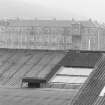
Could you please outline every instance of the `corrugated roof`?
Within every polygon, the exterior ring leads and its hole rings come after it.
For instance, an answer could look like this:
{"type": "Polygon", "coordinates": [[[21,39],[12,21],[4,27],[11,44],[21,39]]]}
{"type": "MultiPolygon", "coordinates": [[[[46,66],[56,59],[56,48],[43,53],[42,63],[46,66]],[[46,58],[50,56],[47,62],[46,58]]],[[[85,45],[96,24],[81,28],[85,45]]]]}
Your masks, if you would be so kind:
{"type": "Polygon", "coordinates": [[[105,105],[105,97],[101,96],[102,97],[98,97],[98,98],[94,103],[93,105],[105,105]]]}
{"type": "Polygon", "coordinates": [[[103,53],[103,55],[100,60],[99,60],[95,66],[95,70],[91,73],[89,77],[85,83],[79,91],[76,96],[73,100],[71,104],[72,105],[93,105],[93,104],[98,98],[100,93],[105,85],[105,56],[103,53]]]}
{"type": "Polygon", "coordinates": [[[44,51],[39,51],[33,50],[35,51],[28,50],[30,51],[24,50],[13,50],[9,49],[11,50],[0,50],[0,85],[4,86],[17,87],[20,85],[21,81],[22,78],[25,77],[32,77],[40,79],[46,79],[47,76],[52,72],[53,72],[52,69],[62,60],[65,55],[64,52],[44,51]]]}

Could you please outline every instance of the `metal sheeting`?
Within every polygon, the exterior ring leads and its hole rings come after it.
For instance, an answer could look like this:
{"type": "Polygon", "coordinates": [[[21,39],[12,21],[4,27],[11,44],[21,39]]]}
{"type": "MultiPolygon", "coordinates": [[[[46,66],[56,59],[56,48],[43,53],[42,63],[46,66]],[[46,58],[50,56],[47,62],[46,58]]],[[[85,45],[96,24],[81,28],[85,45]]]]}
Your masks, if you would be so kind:
{"type": "Polygon", "coordinates": [[[105,105],[105,97],[101,97],[103,96],[99,97],[98,98],[94,103],[93,105],[105,105]]]}
{"type": "Polygon", "coordinates": [[[75,97],[72,101],[73,102],[69,105],[92,105],[97,99],[101,91],[105,85],[105,56],[104,53],[102,57],[96,65],[95,64],[95,69],[90,75],[86,82],[81,88],[75,97]]]}

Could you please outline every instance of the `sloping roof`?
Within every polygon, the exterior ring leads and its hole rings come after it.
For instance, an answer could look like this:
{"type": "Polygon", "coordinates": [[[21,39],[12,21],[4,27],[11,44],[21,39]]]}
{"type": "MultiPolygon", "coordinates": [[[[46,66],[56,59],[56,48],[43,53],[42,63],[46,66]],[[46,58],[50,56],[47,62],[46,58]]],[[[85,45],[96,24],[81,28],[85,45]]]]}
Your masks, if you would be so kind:
{"type": "Polygon", "coordinates": [[[96,21],[88,20],[77,21],[73,20],[58,20],[54,19],[50,20],[42,20],[38,19],[40,20],[36,19],[34,20],[22,19],[10,19],[6,20],[0,20],[0,25],[13,27],[17,26],[22,27],[27,27],[25,26],[29,27],[36,26],[44,27],[42,26],[54,27],[52,26],[57,27],[55,26],[59,27],[63,27],[61,26],[66,27],[71,27],[72,24],[80,24],[84,27],[86,27],[90,28],[88,27],[93,28],[103,28],[101,27],[105,28],[104,26],[100,24],[96,21]]]}
{"type": "Polygon", "coordinates": [[[75,90],[74,92],[74,90],[56,89],[4,89],[0,88],[0,105],[68,105],[71,101],[72,99],[75,95],[77,91],[75,90]]]}
{"type": "Polygon", "coordinates": [[[105,105],[105,97],[101,96],[102,97],[98,97],[98,98],[94,103],[93,105],[105,105]]]}
{"type": "MultiPolygon", "coordinates": [[[[87,70],[94,70],[95,66],[98,61],[102,56],[102,52],[93,52],[89,51],[91,52],[87,51],[69,51],[66,55],[62,62],[62,66],[61,64],[62,67],[59,69],[58,69],[60,72],[64,65],[69,70],[70,70],[70,68],[79,70],[76,72],[78,73],[78,71],[80,72],[79,69],[81,70],[82,67],[82,71],[83,69],[86,74],[85,70],[86,71],[87,70]]],[[[82,74],[79,78],[78,75],[73,76],[73,72],[71,73],[72,75],[69,75],[69,71],[68,70],[68,74],[66,75],[62,74],[62,75],[56,75],[56,76],[54,74],[54,77],[56,82],[51,82],[50,85],[52,88],[59,88],[74,89],[79,89],[84,83],[83,81],[87,80],[85,79],[88,78],[88,74],[87,77],[85,77],[83,76],[82,78],[82,74]],[[73,78],[75,77],[76,78],[74,82],[74,83],[70,83],[64,82],[65,80],[69,82],[70,81],[74,80],[73,78]],[[80,80],[82,80],[83,83],[75,83],[77,82],[80,80]],[[68,80],[65,79],[69,78],[68,79],[68,80]],[[57,76],[57,78],[55,77],[57,76]],[[56,80],[57,79],[57,81],[56,80]]],[[[67,73],[67,69],[64,73],[66,74],[67,73]]]]}
{"type": "Polygon", "coordinates": [[[95,69],[90,75],[83,86],[82,87],[79,91],[76,96],[73,100],[71,104],[72,105],[93,105],[93,104],[98,98],[100,93],[104,87],[105,85],[105,54],[103,54],[103,55],[96,65],[95,64],[95,69]]]}
{"type": "Polygon", "coordinates": [[[11,50],[7,49],[3,50],[4,49],[0,49],[0,85],[3,86],[10,86],[14,87],[14,86],[18,87],[20,85],[21,81],[21,79],[25,76],[30,77],[34,77],[40,79],[46,79],[46,78],[51,72],[55,72],[51,70],[62,60],[65,55],[64,52],[50,51],[43,51],[39,50],[41,51],[33,50],[15,50],[9,49],[11,50]]]}
{"type": "MultiPolygon", "coordinates": [[[[71,105],[71,103],[73,99],[76,95],[78,91],[79,90],[68,89],[70,90],[66,89],[55,89],[49,88],[43,89],[45,88],[37,89],[16,89],[4,88],[0,88],[0,105],[71,105]]],[[[105,101],[105,98],[103,97],[98,97],[97,101],[92,105],[104,105],[105,101]]]]}
{"type": "Polygon", "coordinates": [[[25,20],[17,19],[19,20],[16,19],[12,20],[11,18],[10,20],[4,21],[0,21],[0,23],[1,23],[8,26],[71,26],[73,24],[80,24],[85,27],[92,27],[90,28],[94,27],[92,28],[100,27],[100,24],[97,22],[95,22],[91,20],[76,21],[74,20],[75,21],[71,20],[58,20],[54,19],[50,20],[37,20],[39,19],[33,20],[27,20],[23,19],[25,20]]]}
{"type": "Polygon", "coordinates": [[[8,20],[9,26],[71,26],[72,23],[76,23],[70,20],[8,20]]]}
{"type": "Polygon", "coordinates": [[[87,51],[86,53],[80,52],[74,52],[70,51],[70,53],[69,51],[65,58],[64,63],[65,66],[77,67],[81,67],[94,68],[94,67],[96,63],[102,55],[102,53],[93,52],[93,53],[87,51]]]}
{"type": "Polygon", "coordinates": [[[23,20],[19,19],[17,20],[8,20],[7,22],[9,26],[71,26],[71,24],[81,24],[83,26],[87,27],[96,28],[100,26],[101,25],[97,23],[99,22],[95,22],[91,20],[76,21],[74,20],[58,20],[54,19],[50,20],[37,20],[39,19],[33,20],[23,20]]]}
{"type": "Polygon", "coordinates": [[[96,28],[100,26],[91,20],[86,20],[88,21],[80,21],[80,24],[85,27],[96,28]]]}
{"type": "MultiPolygon", "coordinates": [[[[72,104],[72,99],[76,99],[78,103],[75,105],[84,105],[85,101],[87,102],[87,101],[91,103],[95,102],[96,98],[97,98],[103,103],[104,101],[104,98],[98,98],[98,97],[99,94],[101,89],[104,85],[105,75],[104,77],[105,60],[105,56],[103,53],[102,59],[96,64],[95,69],[91,75],[90,76],[86,83],[90,82],[88,83],[90,84],[84,85],[81,89],[79,93],[78,90],[74,90],[56,89],[20,89],[16,89],[0,88],[0,104],[3,105],[41,105],[73,105],[76,103],[72,104]],[[75,96],[77,95],[77,97],[79,97],[79,101],[75,96]],[[94,78],[98,76],[98,79],[94,78]],[[79,96],[80,94],[82,96],[79,96]],[[83,88],[83,92],[82,90],[83,88]],[[91,90],[92,92],[91,94],[91,90]],[[103,101],[101,101],[102,99],[103,101]],[[98,75],[99,74],[101,75],[98,75]],[[102,77],[104,78],[101,78],[102,77]]],[[[18,71],[16,74],[19,75],[14,75],[14,77],[10,79],[11,78],[9,77],[8,79],[8,77],[12,72],[9,72],[9,75],[6,74],[10,70],[14,71],[14,70],[13,68],[17,68],[16,64],[15,66],[13,66],[17,61],[17,64],[21,62],[23,62],[22,58],[25,59],[26,63],[24,63],[25,65],[28,64],[26,68],[31,64],[32,64],[33,60],[32,59],[34,58],[33,55],[36,56],[34,55],[38,56],[38,54],[45,56],[46,55],[54,55],[59,54],[56,56],[62,55],[61,60],[64,56],[64,52],[40,51],[16,50],[4,50],[0,49],[0,68],[7,68],[9,69],[4,69],[0,71],[1,73],[5,70],[6,71],[2,74],[0,79],[0,83],[2,83],[2,80],[8,80],[9,78],[9,81],[15,80],[16,82],[16,78],[17,80],[21,77],[17,78],[19,76],[20,76],[23,71],[26,70],[24,68],[22,72],[20,69],[15,70],[16,71],[18,71]],[[10,66],[6,65],[11,61],[10,66]],[[6,77],[2,76],[4,75],[4,73],[6,77]],[[21,72],[18,74],[20,70],[21,72]],[[30,61],[29,59],[30,57],[30,61]]],[[[42,66],[43,64],[43,68],[44,68],[43,62],[40,66],[42,66]]],[[[93,104],[94,105],[101,105],[99,104],[93,104]]],[[[28,74],[28,72],[25,72],[25,74],[28,74]]],[[[29,72],[31,71],[28,68],[29,72]]],[[[11,82],[7,82],[5,83],[9,83],[11,82]]],[[[87,105],[91,105],[91,104],[87,104],[87,105]]],[[[96,53],[95,57],[97,55],[96,53]]],[[[103,105],[105,105],[104,104],[100,104],[103,105]]],[[[98,56],[99,57],[102,55],[98,56]]],[[[92,58],[92,55],[91,56],[92,58]]],[[[43,69],[42,70],[43,72],[43,69]]],[[[16,83],[17,85],[17,82],[16,83]]]]}

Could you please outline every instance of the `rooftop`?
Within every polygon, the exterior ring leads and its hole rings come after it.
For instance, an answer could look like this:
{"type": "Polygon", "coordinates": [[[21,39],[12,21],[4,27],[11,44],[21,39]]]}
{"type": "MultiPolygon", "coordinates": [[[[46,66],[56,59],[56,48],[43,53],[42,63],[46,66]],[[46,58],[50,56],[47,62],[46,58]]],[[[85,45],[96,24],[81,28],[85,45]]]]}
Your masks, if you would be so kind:
{"type": "Polygon", "coordinates": [[[75,97],[76,91],[72,90],[68,90],[62,89],[63,90],[57,89],[50,89],[52,88],[48,89],[50,88],[42,89],[12,89],[8,88],[10,89],[4,88],[6,89],[0,88],[0,105],[68,105],[72,99],[73,97],[74,95],[75,97]]]}
{"type": "Polygon", "coordinates": [[[7,49],[0,49],[0,86],[15,87],[19,87],[22,79],[24,77],[33,77],[37,79],[44,79],[46,80],[50,75],[55,73],[56,71],[57,70],[52,70],[63,58],[65,55],[65,53],[63,52],[51,51],[47,51],[39,50],[41,51],[35,50],[15,50],[9,49],[11,50],[7,49]]]}
{"type": "Polygon", "coordinates": [[[13,26],[11,27],[16,26],[20,26],[21,27],[26,26],[30,27],[31,26],[42,26],[40,27],[45,26],[49,26],[47,27],[53,26],[57,26],[61,27],[61,26],[65,27],[69,26],[70,28],[71,24],[80,24],[85,27],[91,27],[96,28],[94,27],[98,28],[96,27],[101,27],[101,24],[95,21],[89,20],[83,20],[79,21],[73,20],[58,20],[54,19],[50,20],[42,20],[36,19],[32,20],[18,19],[9,19],[7,20],[0,20],[0,24],[2,25],[9,26],[13,26]]]}

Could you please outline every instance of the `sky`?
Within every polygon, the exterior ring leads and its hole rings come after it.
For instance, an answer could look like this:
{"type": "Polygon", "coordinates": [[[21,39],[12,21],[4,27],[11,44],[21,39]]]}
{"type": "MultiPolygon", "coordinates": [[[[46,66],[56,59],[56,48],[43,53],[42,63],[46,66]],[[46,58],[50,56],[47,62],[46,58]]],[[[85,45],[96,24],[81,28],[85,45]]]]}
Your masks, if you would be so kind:
{"type": "Polygon", "coordinates": [[[89,19],[96,20],[100,22],[105,22],[105,0],[0,0],[0,19],[7,18],[14,18],[18,17],[24,19],[22,18],[28,19],[32,19],[36,18],[43,19],[50,19],[54,18],[59,19],[64,19],[66,20],[74,18],[74,19],[78,20],[82,20],[89,19]]]}

